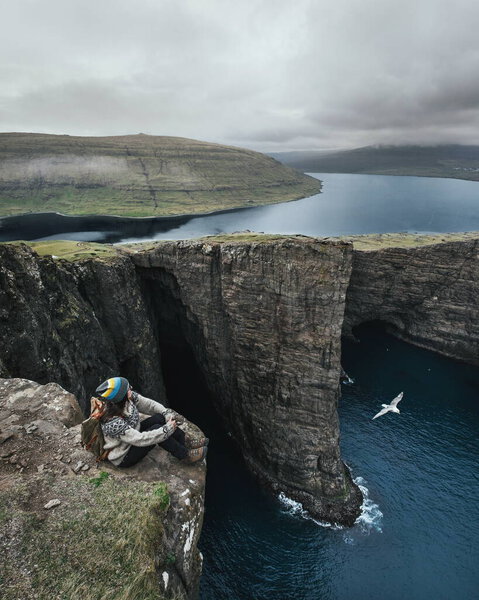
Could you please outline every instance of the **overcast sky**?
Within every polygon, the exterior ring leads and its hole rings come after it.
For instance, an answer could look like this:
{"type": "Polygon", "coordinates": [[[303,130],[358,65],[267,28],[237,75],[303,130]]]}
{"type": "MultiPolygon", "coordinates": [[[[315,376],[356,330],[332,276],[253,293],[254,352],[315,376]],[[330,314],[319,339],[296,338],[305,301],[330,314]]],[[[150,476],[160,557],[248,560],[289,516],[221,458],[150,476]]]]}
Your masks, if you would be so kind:
{"type": "Polygon", "coordinates": [[[479,143],[479,0],[161,0],[2,0],[0,26],[0,131],[28,131],[82,135],[111,135],[140,132],[158,135],[173,135],[237,145],[264,151],[353,147],[381,143],[479,143]]]}

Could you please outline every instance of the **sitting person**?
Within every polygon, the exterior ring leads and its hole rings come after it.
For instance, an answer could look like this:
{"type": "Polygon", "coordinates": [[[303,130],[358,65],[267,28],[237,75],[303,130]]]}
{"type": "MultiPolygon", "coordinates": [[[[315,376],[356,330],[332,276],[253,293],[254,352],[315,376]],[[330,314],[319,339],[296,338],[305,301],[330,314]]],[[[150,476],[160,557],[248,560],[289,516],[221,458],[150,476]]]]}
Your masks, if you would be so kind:
{"type": "Polygon", "coordinates": [[[127,379],[120,377],[113,377],[102,383],[95,391],[95,396],[106,403],[106,408],[100,422],[105,441],[104,449],[109,451],[108,460],[117,467],[130,467],[137,463],[157,444],[181,460],[191,463],[198,461],[206,457],[208,440],[204,437],[187,447],[185,443],[185,434],[177,425],[176,420],[172,417],[175,413],[161,404],[145,397],[133,391],[127,379]],[[139,412],[152,415],[141,422],[139,412]]]}

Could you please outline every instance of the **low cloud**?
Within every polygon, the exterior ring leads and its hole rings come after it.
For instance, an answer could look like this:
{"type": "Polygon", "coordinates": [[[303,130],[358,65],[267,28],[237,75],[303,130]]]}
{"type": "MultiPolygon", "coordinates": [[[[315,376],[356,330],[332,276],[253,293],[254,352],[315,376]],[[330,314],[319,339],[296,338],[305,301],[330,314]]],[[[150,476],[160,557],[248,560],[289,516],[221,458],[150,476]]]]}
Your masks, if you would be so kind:
{"type": "Polygon", "coordinates": [[[435,0],[413,1],[337,0],[334,4],[322,1],[249,0],[241,4],[226,0],[175,0],[103,0],[95,5],[77,0],[18,0],[2,10],[0,84],[0,131],[36,131],[85,135],[110,135],[141,132],[159,135],[174,135],[253,147],[262,150],[344,147],[381,143],[479,143],[479,43],[477,37],[479,5],[472,0],[456,0],[453,11],[449,1],[435,0]]]}

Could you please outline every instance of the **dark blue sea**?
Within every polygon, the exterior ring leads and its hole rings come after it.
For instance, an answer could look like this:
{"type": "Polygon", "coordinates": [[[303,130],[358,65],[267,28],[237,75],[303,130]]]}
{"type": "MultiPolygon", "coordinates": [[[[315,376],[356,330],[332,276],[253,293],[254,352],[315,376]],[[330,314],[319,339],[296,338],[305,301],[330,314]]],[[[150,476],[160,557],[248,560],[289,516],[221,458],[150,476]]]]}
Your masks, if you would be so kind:
{"type": "Polygon", "coordinates": [[[343,385],[339,406],[342,455],[366,497],[361,514],[353,528],[344,528],[315,521],[296,502],[264,492],[247,470],[238,449],[220,423],[198,370],[190,357],[168,350],[167,391],[174,407],[199,424],[210,438],[206,492],[206,513],[200,547],[204,557],[200,600],[471,600],[479,598],[479,472],[479,369],[440,356],[395,339],[378,328],[368,324],[357,331],[360,343],[343,342],[343,365],[354,383],[343,385]],[[401,391],[400,414],[387,414],[373,421],[372,417],[401,391]]]}
{"type": "Polygon", "coordinates": [[[200,599],[205,600],[429,600],[471,600],[479,598],[479,485],[478,470],[479,448],[479,370],[406,344],[373,327],[362,327],[359,344],[343,343],[343,363],[354,383],[342,386],[342,398],[339,405],[342,454],[366,498],[361,515],[353,528],[331,526],[311,520],[298,504],[285,498],[273,497],[261,489],[245,468],[239,452],[230,439],[201,409],[195,415],[211,438],[208,466],[205,521],[200,545],[204,558],[200,599]],[[373,421],[372,416],[401,391],[405,392],[398,415],[389,413],[373,421]]]}
{"type": "MultiPolygon", "coordinates": [[[[200,424],[211,439],[208,466],[205,521],[200,545],[204,558],[200,600],[471,600],[479,598],[479,441],[479,370],[400,342],[371,326],[359,330],[360,344],[343,343],[343,365],[355,383],[343,386],[339,406],[342,454],[366,498],[362,513],[354,527],[346,529],[315,522],[295,503],[284,497],[273,497],[260,488],[244,466],[241,455],[216,418],[198,372],[190,359],[189,377],[184,377],[185,358],[171,353],[166,385],[173,406],[200,424]],[[402,390],[401,414],[389,414],[372,421],[372,416],[402,390]],[[175,377],[175,365],[183,367],[175,377]]],[[[448,179],[362,175],[316,174],[325,182],[322,194],[294,202],[201,217],[164,220],[78,219],[48,215],[1,221],[0,239],[68,239],[113,242],[188,238],[247,229],[257,231],[328,236],[379,232],[450,232],[479,230],[479,183],[448,179]]]]}

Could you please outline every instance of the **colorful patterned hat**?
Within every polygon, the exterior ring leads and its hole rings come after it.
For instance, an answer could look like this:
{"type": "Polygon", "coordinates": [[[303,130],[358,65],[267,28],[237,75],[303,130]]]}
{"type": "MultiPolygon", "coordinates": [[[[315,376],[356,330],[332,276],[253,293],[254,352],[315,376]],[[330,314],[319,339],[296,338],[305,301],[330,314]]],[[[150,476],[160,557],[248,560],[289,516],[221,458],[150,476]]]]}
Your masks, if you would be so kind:
{"type": "Polygon", "coordinates": [[[128,380],[122,377],[114,377],[107,380],[97,387],[95,392],[98,397],[116,403],[123,401],[129,389],[129,384],[128,380]]]}

